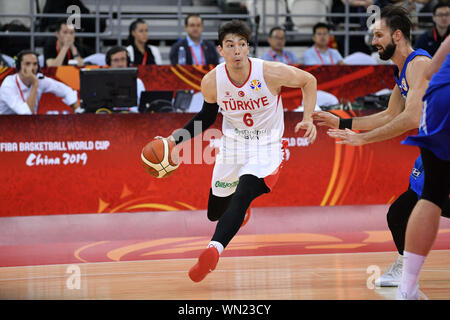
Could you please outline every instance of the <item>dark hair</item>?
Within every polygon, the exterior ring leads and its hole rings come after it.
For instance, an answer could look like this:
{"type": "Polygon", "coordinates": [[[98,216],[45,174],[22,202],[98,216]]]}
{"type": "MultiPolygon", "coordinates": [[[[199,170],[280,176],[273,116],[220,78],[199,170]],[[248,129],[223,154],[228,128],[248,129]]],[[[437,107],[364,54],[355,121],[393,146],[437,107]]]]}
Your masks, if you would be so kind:
{"type": "Polygon", "coordinates": [[[145,24],[146,24],[146,21],[140,18],[139,18],[135,20],[130,24],[129,29],[128,44],[130,45],[134,44],[134,38],[132,34],[132,30],[133,31],[136,29],[137,25],[142,23],[145,24]]]}
{"type": "Polygon", "coordinates": [[[192,17],[197,17],[201,19],[201,20],[203,24],[203,21],[200,15],[198,14],[190,13],[192,14],[190,14],[185,18],[184,23],[185,21],[185,26],[189,25],[188,24],[188,20],[192,17]]]}
{"type": "Polygon", "coordinates": [[[28,49],[26,49],[21,51],[16,55],[15,60],[15,67],[17,71],[20,71],[21,67],[21,63],[24,56],[30,54],[36,55],[34,56],[36,57],[38,64],[38,72],[40,72],[40,69],[38,55],[36,52],[28,49]]]}
{"type": "Polygon", "coordinates": [[[437,9],[444,7],[450,7],[450,3],[446,2],[448,3],[442,2],[440,2],[434,6],[433,11],[433,15],[437,15],[436,14],[437,9]]]}
{"type": "Polygon", "coordinates": [[[61,18],[57,20],[50,28],[50,30],[56,31],[60,31],[61,30],[61,26],[63,25],[67,25],[67,19],[65,18],[61,18]]]}
{"type": "Polygon", "coordinates": [[[328,24],[321,22],[316,23],[313,27],[313,35],[315,34],[317,29],[322,28],[326,28],[329,32],[330,30],[330,26],[328,24]]]}
{"type": "Polygon", "coordinates": [[[251,36],[251,30],[245,22],[240,20],[233,19],[232,21],[226,23],[219,28],[218,35],[219,45],[222,46],[223,39],[224,39],[226,35],[231,34],[236,34],[241,36],[245,38],[248,43],[251,36]]]}
{"type": "Polygon", "coordinates": [[[126,52],[127,60],[127,66],[129,66],[131,61],[127,50],[125,47],[121,46],[114,46],[107,51],[105,58],[106,64],[110,66],[111,64],[111,56],[115,54],[123,51],[126,52]]]}
{"type": "Polygon", "coordinates": [[[269,37],[271,37],[274,31],[279,30],[283,31],[284,33],[286,32],[284,28],[280,26],[275,26],[272,28],[271,29],[269,33],[269,37]]]}
{"type": "Polygon", "coordinates": [[[381,14],[380,18],[385,20],[386,25],[390,28],[391,32],[391,36],[396,30],[400,30],[403,34],[405,38],[408,42],[411,42],[411,35],[412,23],[410,19],[408,11],[402,6],[395,6],[391,5],[385,7],[381,10],[381,14]]]}

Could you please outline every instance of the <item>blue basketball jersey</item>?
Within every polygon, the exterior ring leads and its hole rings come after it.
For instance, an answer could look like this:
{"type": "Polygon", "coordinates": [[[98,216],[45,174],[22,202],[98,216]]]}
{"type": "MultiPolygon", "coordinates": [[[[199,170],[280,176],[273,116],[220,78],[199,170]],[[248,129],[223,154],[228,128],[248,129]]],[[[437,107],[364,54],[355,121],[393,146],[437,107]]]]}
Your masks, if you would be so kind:
{"type": "Polygon", "coordinates": [[[409,86],[406,77],[406,73],[407,67],[410,61],[411,61],[417,56],[426,56],[430,58],[431,59],[432,58],[428,52],[422,49],[418,49],[414,51],[413,51],[407,58],[402,69],[400,74],[399,75],[399,70],[397,66],[395,66],[394,73],[394,78],[397,85],[400,90],[401,94],[405,100],[406,100],[409,89],[409,86]]]}
{"type": "Polygon", "coordinates": [[[407,137],[402,143],[414,145],[431,150],[438,158],[450,162],[450,101],[448,97],[450,96],[450,54],[448,54],[445,61],[437,73],[435,73],[431,79],[427,90],[423,98],[423,107],[419,131],[417,135],[407,137]]]}

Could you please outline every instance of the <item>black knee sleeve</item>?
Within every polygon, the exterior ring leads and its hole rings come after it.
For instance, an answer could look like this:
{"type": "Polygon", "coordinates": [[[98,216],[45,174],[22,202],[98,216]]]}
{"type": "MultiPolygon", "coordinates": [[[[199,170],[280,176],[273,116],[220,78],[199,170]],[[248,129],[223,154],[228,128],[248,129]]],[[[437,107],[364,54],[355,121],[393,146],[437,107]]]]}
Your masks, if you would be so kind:
{"type": "Polygon", "coordinates": [[[421,198],[432,202],[443,210],[450,191],[450,161],[445,161],[438,158],[434,153],[427,149],[421,147],[421,154],[423,162],[425,175],[424,186],[421,198]]]}
{"type": "Polygon", "coordinates": [[[388,226],[390,230],[395,244],[399,254],[403,255],[404,248],[407,223],[412,211],[418,200],[418,196],[412,189],[408,188],[408,190],[402,194],[394,201],[389,208],[388,212],[387,217],[388,226]]]}
{"type": "Polygon", "coordinates": [[[232,195],[225,197],[219,197],[212,194],[212,189],[210,189],[208,204],[207,216],[209,220],[213,221],[217,221],[223,214],[228,207],[231,199],[233,195],[232,195]]]}
{"type": "Polygon", "coordinates": [[[228,207],[219,221],[214,234],[211,240],[220,242],[225,248],[238,231],[244,220],[246,210],[247,210],[253,200],[262,194],[270,192],[270,190],[266,185],[262,179],[252,175],[244,175],[240,177],[238,185],[234,194],[233,194],[228,207]]]}

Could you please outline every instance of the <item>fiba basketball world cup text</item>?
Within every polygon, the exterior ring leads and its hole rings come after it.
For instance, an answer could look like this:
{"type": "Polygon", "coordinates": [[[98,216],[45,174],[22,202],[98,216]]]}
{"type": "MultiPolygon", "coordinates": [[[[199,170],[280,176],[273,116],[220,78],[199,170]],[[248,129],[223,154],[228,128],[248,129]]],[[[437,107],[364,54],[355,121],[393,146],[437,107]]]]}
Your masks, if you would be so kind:
{"type": "Polygon", "coordinates": [[[0,153],[5,152],[11,153],[22,152],[29,152],[29,153],[25,160],[25,164],[30,167],[37,166],[62,165],[86,165],[88,158],[88,153],[85,151],[106,151],[110,146],[110,141],[104,140],[97,140],[93,141],[49,141],[13,142],[0,142],[0,153]]]}

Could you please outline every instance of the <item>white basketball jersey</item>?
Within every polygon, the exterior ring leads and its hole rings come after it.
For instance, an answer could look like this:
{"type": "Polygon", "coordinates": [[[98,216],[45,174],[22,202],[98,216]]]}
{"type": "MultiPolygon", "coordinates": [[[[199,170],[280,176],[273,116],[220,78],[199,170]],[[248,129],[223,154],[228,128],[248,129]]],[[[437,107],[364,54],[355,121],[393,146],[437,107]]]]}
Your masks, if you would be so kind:
{"type": "Polygon", "coordinates": [[[263,71],[263,60],[255,58],[249,58],[250,62],[250,70],[248,78],[242,86],[237,86],[233,84],[228,75],[226,68],[225,63],[219,64],[216,68],[217,94],[217,102],[223,115],[223,121],[222,130],[225,137],[241,143],[248,144],[266,145],[280,142],[284,132],[284,112],[280,95],[273,95],[268,88],[265,81],[263,71]]]}

